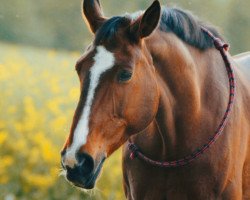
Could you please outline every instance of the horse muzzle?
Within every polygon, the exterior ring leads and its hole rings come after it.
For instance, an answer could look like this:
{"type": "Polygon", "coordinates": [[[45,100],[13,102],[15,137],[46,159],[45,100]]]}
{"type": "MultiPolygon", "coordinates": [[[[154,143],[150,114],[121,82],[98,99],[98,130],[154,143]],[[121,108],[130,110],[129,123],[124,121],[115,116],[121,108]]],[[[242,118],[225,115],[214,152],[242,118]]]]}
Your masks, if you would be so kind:
{"type": "Polygon", "coordinates": [[[91,156],[85,153],[82,153],[77,155],[77,159],[78,163],[72,167],[67,166],[62,163],[62,166],[66,173],[66,179],[74,185],[74,186],[79,187],[85,189],[93,189],[95,185],[95,183],[99,175],[106,157],[101,158],[99,162],[97,161],[95,162],[91,156]]]}

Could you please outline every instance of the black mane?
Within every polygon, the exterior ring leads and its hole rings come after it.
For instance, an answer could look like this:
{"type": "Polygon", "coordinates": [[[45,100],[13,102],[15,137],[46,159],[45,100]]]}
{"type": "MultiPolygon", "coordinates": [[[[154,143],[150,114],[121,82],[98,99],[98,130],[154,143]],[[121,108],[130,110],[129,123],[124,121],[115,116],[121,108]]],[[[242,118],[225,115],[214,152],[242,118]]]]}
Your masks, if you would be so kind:
{"type": "Polygon", "coordinates": [[[160,24],[160,29],[163,31],[168,32],[172,32],[185,42],[193,46],[202,50],[208,49],[209,48],[214,47],[213,41],[202,31],[201,27],[205,27],[207,29],[217,37],[221,38],[223,41],[223,37],[221,36],[216,28],[201,21],[195,16],[191,13],[177,8],[164,8],[162,14],[160,24]]]}
{"type": "MultiPolygon", "coordinates": [[[[161,19],[159,25],[159,30],[166,32],[171,32],[178,36],[182,40],[188,44],[193,46],[199,49],[204,50],[210,48],[214,46],[213,42],[209,36],[202,31],[201,27],[205,27],[207,29],[217,37],[221,38],[223,41],[223,37],[221,36],[216,28],[201,21],[195,16],[191,13],[178,8],[173,8],[163,7],[161,19]]],[[[103,40],[110,40],[110,41],[114,40],[118,33],[119,28],[122,27],[127,26],[131,23],[132,19],[128,16],[123,16],[113,17],[103,24],[97,32],[95,39],[95,43],[99,43],[103,40]]]]}

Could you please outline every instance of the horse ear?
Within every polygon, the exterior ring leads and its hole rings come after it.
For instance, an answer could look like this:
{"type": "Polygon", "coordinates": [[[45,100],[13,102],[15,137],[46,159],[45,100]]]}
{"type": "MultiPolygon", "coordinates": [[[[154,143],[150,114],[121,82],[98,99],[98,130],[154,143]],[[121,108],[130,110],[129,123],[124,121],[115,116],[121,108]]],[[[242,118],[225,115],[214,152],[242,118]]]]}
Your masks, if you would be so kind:
{"type": "Polygon", "coordinates": [[[130,27],[130,32],[134,38],[138,40],[148,36],[155,30],[158,25],[160,19],[161,13],[161,6],[159,1],[157,0],[155,0],[151,6],[145,11],[143,15],[138,18],[130,27]]]}
{"type": "Polygon", "coordinates": [[[101,7],[99,0],[83,0],[83,9],[82,11],[84,15],[83,16],[84,19],[89,26],[91,31],[94,33],[98,30],[98,29],[106,20],[106,19],[103,15],[101,7]]]}

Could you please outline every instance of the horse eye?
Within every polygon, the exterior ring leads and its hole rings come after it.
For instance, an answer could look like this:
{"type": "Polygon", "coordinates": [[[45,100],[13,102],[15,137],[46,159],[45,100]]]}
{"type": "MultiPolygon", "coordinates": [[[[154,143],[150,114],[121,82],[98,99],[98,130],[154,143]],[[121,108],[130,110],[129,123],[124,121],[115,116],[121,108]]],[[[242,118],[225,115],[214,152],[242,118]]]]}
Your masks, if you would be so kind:
{"type": "Polygon", "coordinates": [[[125,82],[131,79],[132,75],[132,72],[131,72],[127,70],[123,70],[118,74],[118,78],[119,82],[125,82]]]}

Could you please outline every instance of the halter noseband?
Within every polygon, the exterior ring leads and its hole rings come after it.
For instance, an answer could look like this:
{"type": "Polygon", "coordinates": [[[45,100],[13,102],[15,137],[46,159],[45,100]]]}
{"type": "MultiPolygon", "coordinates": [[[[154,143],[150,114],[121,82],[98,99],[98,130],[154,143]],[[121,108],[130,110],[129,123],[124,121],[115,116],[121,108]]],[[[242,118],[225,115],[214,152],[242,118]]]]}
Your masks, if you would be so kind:
{"type": "Polygon", "coordinates": [[[128,148],[131,152],[130,157],[131,159],[138,158],[141,160],[145,161],[145,162],[154,166],[167,168],[174,167],[184,166],[192,162],[206,151],[217,141],[219,137],[222,133],[227,123],[235,101],[235,96],[236,82],[234,72],[230,61],[226,53],[229,47],[229,45],[224,43],[221,39],[214,36],[210,31],[203,27],[201,27],[202,31],[206,34],[213,40],[215,48],[219,51],[225,63],[226,68],[228,76],[229,82],[230,91],[228,104],[222,120],[215,132],[214,136],[209,139],[207,143],[196,150],[189,155],[184,157],[184,158],[173,161],[164,161],[166,162],[155,161],[149,158],[143,154],[135,144],[129,141],[128,146],[128,148]]]}

